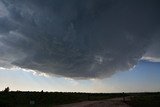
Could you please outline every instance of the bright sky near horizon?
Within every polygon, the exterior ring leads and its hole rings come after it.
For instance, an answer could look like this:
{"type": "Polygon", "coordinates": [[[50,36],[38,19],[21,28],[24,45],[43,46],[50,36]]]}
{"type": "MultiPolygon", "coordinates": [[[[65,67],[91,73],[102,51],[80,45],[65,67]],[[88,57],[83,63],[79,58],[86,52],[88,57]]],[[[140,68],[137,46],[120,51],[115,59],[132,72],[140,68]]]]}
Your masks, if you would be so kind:
{"type": "Polygon", "coordinates": [[[160,63],[154,63],[143,61],[142,61],[138,63],[138,64],[135,68],[129,71],[118,72],[111,77],[110,78],[98,79],[79,80],[75,80],[70,78],[58,77],[49,77],[42,75],[35,74],[31,71],[25,71],[21,69],[14,69],[10,70],[0,69],[0,82],[1,82],[0,86],[0,90],[4,90],[5,87],[9,87],[13,91],[21,90],[22,91],[42,91],[40,90],[55,92],[55,91],[62,92],[96,92],[100,93],[125,92],[159,92],[160,90],[160,83],[159,85],[160,77],[160,71],[159,73],[160,67],[160,63]]]}
{"type": "Polygon", "coordinates": [[[4,88],[9,86],[11,90],[36,91],[59,91],[94,92],[133,92],[160,91],[160,12],[160,0],[0,0],[0,90],[3,90],[4,88]]]}

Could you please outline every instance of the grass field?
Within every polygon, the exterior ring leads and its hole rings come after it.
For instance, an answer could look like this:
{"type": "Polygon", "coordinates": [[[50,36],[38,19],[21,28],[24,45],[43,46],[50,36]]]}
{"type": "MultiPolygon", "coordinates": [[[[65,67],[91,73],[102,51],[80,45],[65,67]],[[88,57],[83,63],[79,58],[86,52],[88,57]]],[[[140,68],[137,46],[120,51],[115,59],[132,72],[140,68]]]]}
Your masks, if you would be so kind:
{"type": "Polygon", "coordinates": [[[20,92],[16,91],[18,92],[0,92],[0,107],[53,107],[53,105],[58,105],[72,103],[84,101],[91,101],[107,99],[126,96],[131,96],[131,100],[126,102],[128,104],[134,107],[159,107],[160,105],[160,93],[125,93],[124,95],[121,93],[74,93],[56,92],[20,92]]]}
{"type": "Polygon", "coordinates": [[[0,92],[0,107],[28,107],[32,105],[34,105],[36,107],[50,107],[50,105],[56,105],[72,103],[77,102],[85,101],[90,100],[90,101],[95,100],[109,99],[110,98],[119,97],[123,95],[120,93],[111,94],[99,93],[75,93],[51,92],[0,92]],[[34,104],[29,104],[32,103],[33,103],[34,101],[34,104]]]}
{"type": "Polygon", "coordinates": [[[131,97],[131,101],[127,103],[133,107],[160,107],[160,93],[156,92],[158,93],[139,93],[131,95],[134,97],[131,97]]]}

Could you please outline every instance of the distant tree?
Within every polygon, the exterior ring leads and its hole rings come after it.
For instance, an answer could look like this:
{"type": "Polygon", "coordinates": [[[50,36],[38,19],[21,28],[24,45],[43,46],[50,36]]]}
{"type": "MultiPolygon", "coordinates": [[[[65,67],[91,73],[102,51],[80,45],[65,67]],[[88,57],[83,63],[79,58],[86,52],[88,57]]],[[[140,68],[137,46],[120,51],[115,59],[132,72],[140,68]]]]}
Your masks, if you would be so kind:
{"type": "Polygon", "coordinates": [[[6,87],[4,91],[5,92],[9,92],[10,88],[9,90],[9,87],[6,87]]]}
{"type": "Polygon", "coordinates": [[[19,90],[15,91],[18,92],[22,92],[19,90]]]}

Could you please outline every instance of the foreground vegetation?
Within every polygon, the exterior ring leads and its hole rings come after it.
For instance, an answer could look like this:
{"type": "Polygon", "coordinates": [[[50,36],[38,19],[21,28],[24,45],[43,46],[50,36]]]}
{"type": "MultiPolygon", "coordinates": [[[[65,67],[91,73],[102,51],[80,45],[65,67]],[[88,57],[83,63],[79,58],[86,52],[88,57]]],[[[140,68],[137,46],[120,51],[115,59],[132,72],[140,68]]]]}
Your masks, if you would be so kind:
{"type": "Polygon", "coordinates": [[[131,100],[132,101],[126,102],[133,107],[160,107],[160,92],[156,92],[158,93],[140,93],[130,94],[132,95],[131,100]]]}
{"type": "Polygon", "coordinates": [[[109,94],[101,93],[75,93],[57,92],[20,92],[16,91],[18,92],[0,92],[0,107],[28,107],[32,106],[37,107],[50,107],[50,105],[57,105],[71,103],[84,101],[91,100],[89,101],[95,100],[110,99],[108,98],[121,97],[122,95],[122,93],[109,94]]]}
{"type": "Polygon", "coordinates": [[[79,102],[84,101],[90,101],[108,99],[117,97],[130,96],[131,100],[125,102],[128,104],[134,107],[160,107],[160,93],[124,93],[126,94],[120,93],[75,93],[69,92],[71,93],[61,92],[26,92],[14,91],[16,92],[10,91],[12,92],[6,91],[1,91],[0,94],[0,107],[52,107],[55,105],[59,105],[63,104],[79,102]]]}

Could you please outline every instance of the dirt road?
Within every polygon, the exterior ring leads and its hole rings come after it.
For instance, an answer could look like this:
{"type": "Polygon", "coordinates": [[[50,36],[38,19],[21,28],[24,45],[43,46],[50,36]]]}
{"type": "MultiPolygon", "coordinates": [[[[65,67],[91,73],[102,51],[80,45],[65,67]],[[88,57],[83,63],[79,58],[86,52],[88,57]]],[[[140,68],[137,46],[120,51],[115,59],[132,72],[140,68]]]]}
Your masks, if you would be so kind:
{"type": "MultiPolygon", "coordinates": [[[[86,101],[78,103],[69,104],[57,106],[58,107],[130,107],[130,106],[123,102],[122,99],[123,98],[113,98],[115,99],[111,99],[99,101],[86,101]]],[[[128,98],[127,100],[129,100],[128,98]]]]}

